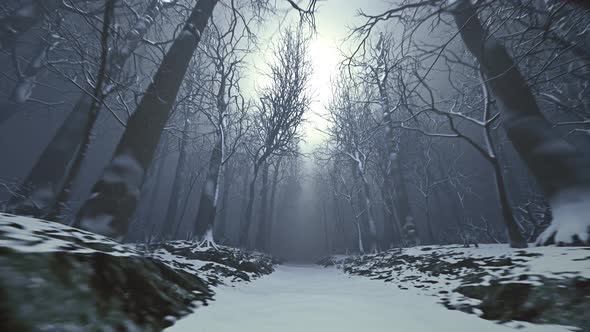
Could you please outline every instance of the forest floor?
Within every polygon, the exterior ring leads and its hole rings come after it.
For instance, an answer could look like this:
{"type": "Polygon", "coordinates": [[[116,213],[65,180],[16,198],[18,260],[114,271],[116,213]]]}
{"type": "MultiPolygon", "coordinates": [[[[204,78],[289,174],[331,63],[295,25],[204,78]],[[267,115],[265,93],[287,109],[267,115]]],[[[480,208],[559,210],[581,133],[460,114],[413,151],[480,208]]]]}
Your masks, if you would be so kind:
{"type": "Polygon", "coordinates": [[[39,331],[73,332],[84,331],[128,331],[157,332],[171,325],[178,317],[185,316],[214,298],[216,286],[247,282],[274,271],[270,256],[222,246],[213,248],[189,241],[177,241],[145,245],[121,244],[105,237],[57,223],[0,213],[0,331],[30,332],[39,331]]]}
{"type": "MultiPolygon", "coordinates": [[[[516,324],[500,324],[455,310],[449,310],[440,304],[435,297],[422,294],[415,290],[403,290],[390,284],[356,276],[347,275],[333,267],[324,268],[318,265],[280,265],[273,274],[263,277],[252,283],[217,288],[215,300],[182,319],[165,331],[170,332],[192,332],[197,328],[204,331],[227,332],[232,331],[264,332],[289,331],[382,332],[389,331],[414,332],[450,331],[459,332],[488,332],[515,331],[516,324]]],[[[571,331],[564,327],[519,323],[519,331],[550,332],[571,331]]]]}
{"type": "Polygon", "coordinates": [[[505,245],[483,245],[478,248],[464,248],[460,246],[432,246],[390,250],[376,254],[329,257],[314,265],[278,265],[270,256],[223,246],[211,247],[186,240],[152,244],[121,244],[107,238],[57,223],[0,213],[0,331],[148,331],[191,332],[197,330],[220,332],[229,331],[259,332],[270,331],[400,332],[463,331],[493,332],[510,331],[541,332],[590,331],[590,248],[543,247],[514,250],[505,245]]]}

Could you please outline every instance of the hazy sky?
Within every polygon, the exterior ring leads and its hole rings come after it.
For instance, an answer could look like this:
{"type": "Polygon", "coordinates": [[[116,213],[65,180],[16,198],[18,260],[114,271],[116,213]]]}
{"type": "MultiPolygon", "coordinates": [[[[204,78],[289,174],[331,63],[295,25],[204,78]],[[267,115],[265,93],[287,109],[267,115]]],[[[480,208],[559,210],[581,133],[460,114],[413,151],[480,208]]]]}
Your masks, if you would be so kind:
{"type": "MultiPolygon", "coordinates": [[[[302,146],[302,153],[310,153],[323,141],[325,135],[321,131],[326,129],[327,123],[323,118],[331,98],[331,80],[337,73],[339,65],[342,61],[341,50],[345,50],[352,41],[345,44],[345,40],[350,33],[350,28],[364,22],[357,14],[360,8],[369,13],[377,13],[389,7],[386,1],[378,0],[326,0],[321,2],[316,17],[317,31],[309,43],[309,56],[312,63],[313,73],[310,85],[314,98],[310,113],[306,115],[307,121],[303,129],[305,141],[302,146]]],[[[302,191],[298,201],[298,214],[296,221],[280,227],[282,246],[281,254],[289,254],[291,259],[299,257],[310,257],[324,250],[324,227],[321,220],[320,206],[316,204],[318,201],[313,178],[314,170],[313,158],[305,158],[304,177],[302,183],[302,191]]],[[[259,33],[260,50],[248,58],[252,68],[246,79],[246,84],[253,93],[252,85],[260,87],[268,83],[263,73],[265,61],[270,54],[273,43],[278,37],[280,28],[299,21],[299,17],[297,13],[285,6],[285,11],[265,23],[264,29],[259,33]]],[[[307,3],[307,0],[302,0],[301,3],[307,3]]]]}
{"type": "MultiPolygon", "coordinates": [[[[311,152],[323,139],[324,135],[320,130],[326,128],[326,123],[322,118],[331,97],[331,79],[336,75],[339,64],[343,61],[340,50],[345,50],[350,43],[344,44],[347,37],[350,33],[350,28],[363,22],[362,18],[358,17],[358,10],[362,8],[366,13],[378,13],[389,7],[388,2],[379,0],[324,0],[319,3],[319,9],[316,16],[317,31],[310,42],[309,53],[313,68],[313,74],[310,87],[314,97],[314,102],[312,106],[312,112],[306,116],[307,120],[304,129],[305,142],[302,147],[304,152],[311,152]]],[[[270,48],[277,39],[280,28],[296,22],[299,18],[298,14],[285,5],[285,11],[281,11],[274,17],[265,23],[265,27],[259,34],[261,49],[252,55],[249,60],[252,65],[252,70],[246,79],[251,82],[246,82],[246,86],[263,86],[266,81],[263,74],[264,60],[270,52],[270,48]]],[[[302,0],[302,4],[306,4],[308,0],[302,0]]]]}

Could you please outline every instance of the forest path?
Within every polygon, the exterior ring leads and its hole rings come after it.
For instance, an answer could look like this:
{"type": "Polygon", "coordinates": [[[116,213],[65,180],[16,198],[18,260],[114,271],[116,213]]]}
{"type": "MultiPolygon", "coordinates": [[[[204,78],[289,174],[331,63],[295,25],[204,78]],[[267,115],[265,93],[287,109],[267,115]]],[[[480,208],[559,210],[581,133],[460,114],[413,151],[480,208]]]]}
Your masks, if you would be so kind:
{"type": "Polygon", "coordinates": [[[433,332],[437,331],[470,332],[528,331],[543,332],[568,331],[557,326],[531,326],[519,330],[481,319],[476,316],[449,310],[437,302],[435,297],[421,295],[412,290],[400,290],[393,284],[361,277],[351,277],[333,268],[325,268],[315,265],[280,265],[274,273],[247,284],[239,284],[234,287],[221,287],[216,289],[215,300],[205,307],[198,308],[194,313],[180,320],[166,331],[171,332],[188,332],[199,331],[222,332],[288,332],[292,331],[303,332],[350,332],[385,332],[389,331],[404,332],[433,332]]]}

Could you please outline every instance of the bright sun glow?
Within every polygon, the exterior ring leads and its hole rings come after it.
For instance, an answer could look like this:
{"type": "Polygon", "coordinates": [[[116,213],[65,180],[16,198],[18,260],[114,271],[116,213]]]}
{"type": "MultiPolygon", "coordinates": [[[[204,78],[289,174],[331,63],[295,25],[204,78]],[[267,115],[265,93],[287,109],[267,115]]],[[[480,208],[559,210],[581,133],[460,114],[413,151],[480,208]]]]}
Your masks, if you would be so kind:
{"type": "Polygon", "coordinates": [[[303,147],[304,152],[308,152],[324,140],[324,135],[320,130],[326,130],[327,123],[324,119],[326,112],[326,108],[330,102],[332,91],[331,86],[331,82],[337,73],[338,67],[342,59],[336,44],[333,40],[329,40],[318,34],[311,41],[309,47],[309,57],[312,64],[313,72],[310,84],[310,88],[314,101],[311,108],[311,113],[307,115],[307,122],[304,129],[305,133],[306,141],[303,147]]]}

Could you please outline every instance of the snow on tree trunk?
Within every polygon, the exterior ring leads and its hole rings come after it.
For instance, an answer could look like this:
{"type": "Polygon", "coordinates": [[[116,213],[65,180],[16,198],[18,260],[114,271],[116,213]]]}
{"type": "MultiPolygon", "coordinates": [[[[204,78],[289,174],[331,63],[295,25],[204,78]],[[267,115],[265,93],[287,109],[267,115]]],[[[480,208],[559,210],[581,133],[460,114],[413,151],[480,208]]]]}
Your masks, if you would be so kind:
{"type": "Polygon", "coordinates": [[[365,201],[366,217],[368,232],[368,240],[371,252],[377,252],[378,248],[377,241],[377,230],[375,220],[373,214],[371,189],[369,184],[363,171],[360,175],[363,187],[363,194],[365,201]]]}
{"type": "Polygon", "coordinates": [[[503,123],[509,138],[517,151],[536,179],[540,187],[548,199],[554,212],[554,219],[551,225],[537,240],[538,245],[559,244],[589,244],[590,220],[590,160],[588,156],[564,139],[542,114],[529,86],[519,70],[517,65],[500,42],[492,36],[488,36],[478,17],[476,8],[467,0],[459,0],[452,5],[452,12],[464,43],[481,65],[484,73],[489,80],[489,85],[502,111],[503,123]]]}
{"type": "Polygon", "coordinates": [[[111,161],[100,180],[95,184],[91,196],[81,209],[76,222],[77,226],[109,236],[120,238],[126,233],[130,217],[136,208],[139,189],[143,182],[144,175],[151,162],[159,140],[170,113],[188,66],[198,45],[204,30],[218,0],[200,0],[195,6],[186,24],[169,49],[136,110],[129,120],[125,131],[111,161]],[[130,179],[141,179],[136,183],[121,175],[136,172],[130,179]],[[120,167],[122,160],[129,161],[125,163],[126,169],[120,167]]]}
{"type": "Polygon", "coordinates": [[[362,242],[363,244],[363,249],[367,249],[373,252],[377,250],[376,235],[376,227],[372,213],[370,193],[370,187],[364,173],[364,168],[362,163],[359,159],[352,163],[353,167],[352,171],[355,182],[360,184],[361,187],[358,191],[358,195],[360,220],[359,224],[360,230],[359,236],[366,237],[362,242]]]}
{"type": "Polygon", "coordinates": [[[379,89],[384,122],[388,124],[385,129],[386,139],[386,144],[388,156],[388,161],[387,174],[385,178],[385,184],[390,192],[388,196],[392,201],[393,204],[391,214],[397,213],[397,219],[394,215],[394,220],[390,220],[390,223],[395,225],[397,229],[401,230],[405,224],[414,222],[414,218],[412,214],[406,187],[403,171],[398,153],[395,148],[394,125],[394,121],[389,99],[385,86],[386,82],[381,82],[379,89]]]}
{"type": "MultiPolygon", "coordinates": [[[[46,216],[57,202],[57,196],[64,191],[64,187],[67,183],[66,177],[72,171],[76,172],[76,170],[71,170],[74,158],[81,152],[83,141],[89,142],[90,133],[87,128],[93,128],[94,122],[91,118],[90,109],[93,103],[92,97],[83,92],[78,99],[73,109],[58,130],[47,146],[31,171],[24,180],[19,193],[10,198],[7,210],[12,213],[42,218],[46,216]]],[[[113,73],[116,77],[121,74],[122,68],[147,32],[150,25],[146,25],[146,22],[153,22],[159,12],[159,6],[160,0],[153,0],[142,17],[137,22],[133,28],[128,32],[120,46],[110,55],[110,66],[116,69],[113,73]]],[[[65,192],[63,195],[65,200],[69,197],[65,192]]]]}
{"type": "Polygon", "coordinates": [[[217,209],[217,202],[219,187],[219,179],[221,171],[223,156],[223,143],[222,134],[220,134],[216,142],[211,155],[208,172],[205,180],[205,184],[200,197],[198,211],[194,227],[194,236],[196,239],[205,241],[205,235],[213,231],[217,209]]]}

